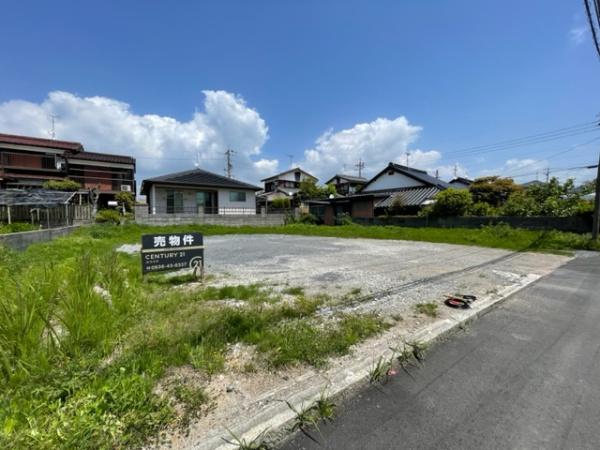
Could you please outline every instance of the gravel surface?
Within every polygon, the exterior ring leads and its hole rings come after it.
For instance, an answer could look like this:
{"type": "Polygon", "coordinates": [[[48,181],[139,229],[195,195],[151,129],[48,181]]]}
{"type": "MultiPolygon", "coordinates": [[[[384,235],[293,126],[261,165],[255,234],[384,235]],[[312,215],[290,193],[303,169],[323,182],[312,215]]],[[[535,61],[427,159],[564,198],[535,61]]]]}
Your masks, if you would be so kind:
{"type": "MultiPolygon", "coordinates": [[[[350,354],[331,360],[326,370],[300,365],[275,372],[260,370],[254,374],[242,373],[234,367],[252,359],[252,353],[246,353],[244,348],[232,348],[226,371],[214,378],[205,386],[214,402],[208,412],[192,424],[188,432],[169,434],[167,448],[183,450],[214,447],[211,443],[223,444],[221,437],[228,435],[225,427],[256,420],[278,407],[282,400],[303,394],[307,387],[327,383],[348,368],[361,361],[367,364],[379,355],[381,348],[389,349],[390,343],[399,342],[401,337],[412,335],[435,323],[453,321],[460,312],[443,306],[444,294],[457,292],[475,294],[483,302],[502,297],[507,290],[525,284],[551,272],[570,258],[563,256],[528,253],[515,253],[503,250],[422,242],[276,235],[230,235],[205,237],[206,273],[212,276],[208,284],[225,285],[261,283],[279,290],[289,287],[302,287],[307,294],[328,293],[333,299],[320,313],[327,314],[339,311],[377,312],[394,320],[396,324],[383,334],[356,345],[350,354]],[[439,305],[437,319],[415,313],[414,305],[422,302],[434,302],[439,305]]],[[[184,371],[173,376],[186,376],[184,371]]]]}
{"type": "Polygon", "coordinates": [[[562,256],[534,253],[515,253],[504,250],[444,244],[404,241],[276,235],[230,235],[209,237],[205,240],[207,273],[223,277],[221,282],[241,284],[261,283],[303,287],[308,294],[326,293],[344,300],[338,309],[394,313],[420,302],[439,301],[447,293],[467,293],[481,296],[495,292],[528,276],[545,274],[564,262],[566,258],[562,256]],[[348,298],[350,291],[359,289],[360,293],[348,298]]]}

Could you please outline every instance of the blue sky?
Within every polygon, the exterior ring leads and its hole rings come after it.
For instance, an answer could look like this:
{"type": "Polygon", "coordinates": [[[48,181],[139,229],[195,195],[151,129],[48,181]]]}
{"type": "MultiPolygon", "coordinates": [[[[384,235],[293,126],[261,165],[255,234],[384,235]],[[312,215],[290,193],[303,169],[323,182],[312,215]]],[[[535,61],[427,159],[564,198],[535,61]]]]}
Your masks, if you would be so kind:
{"type": "MultiPolygon", "coordinates": [[[[324,180],[337,172],[351,172],[358,157],[364,159],[368,176],[391,160],[406,162],[405,152],[411,152],[410,163],[451,179],[455,163],[460,174],[472,176],[495,173],[533,178],[547,167],[562,169],[596,162],[600,148],[600,131],[487,153],[452,153],[461,149],[539,133],[600,119],[600,65],[587,30],[582,2],[528,0],[496,2],[466,1],[289,1],[67,2],[56,0],[51,2],[5,1],[2,8],[3,24],[0,30],[0,132],[48,136],[51,115],[56,115],[56,138],[81,141],[87,149],[138,156],[138,178],[193,167],[195,159],[201,167],[223,173],[225,147],[236,149],[234,175],[252,182],[289,165],[289,156],[324,180]],[[599,137],[596,141],[550,159],[554,154],[599,137]]],[[[591,176],[591,171],[556,171],[556,176],[576,176],[579,182],[591,176]]]]}

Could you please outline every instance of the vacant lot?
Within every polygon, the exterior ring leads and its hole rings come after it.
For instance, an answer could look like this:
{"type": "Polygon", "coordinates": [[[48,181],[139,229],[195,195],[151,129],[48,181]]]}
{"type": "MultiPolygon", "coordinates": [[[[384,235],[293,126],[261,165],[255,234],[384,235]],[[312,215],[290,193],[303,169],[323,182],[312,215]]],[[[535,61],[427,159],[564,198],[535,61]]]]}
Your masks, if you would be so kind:
{"type": "MultiPolygon", "coordinates": [[[[493,249],[406,241],[266,235],[211,236],[205,241],[208,270],[215,278],[212,282],[216,286],[232,283],[260,283],[280,291],[316,297],[326,294],[328,300],[317,309],[317,315],[327,317],[339,314],[373,314],[390,326],[381,340],[415,331],[438,319],[451,318],[454,312],[443,305],[444,295],[450,293],[470,293],[481,299],[493,297],[508,287],[536,279],[552,271],[569,258],[560,255],[515,252],[493,249]]],[[[238,422],[240,417],[252,417],[270,403],[279,401],[296,392],[307,380],[327,378],[329,372],[305,366],[293,366],[281,371],[261,371],[240,377],[234,370],[225,372],[206,386],[216,399],[211,411],[194,422],[188,434],[170,437],[175,448],[195,448],[211,437],[228,436],[224,426],[238,422]]],[[[374,337],[371,343],[361,345],[351,354],[339,359],[337,366],[349,365],[353,359],[375,358],[370,349],[380,337],[374,337]]]]}
{"type": "MultiPolygon", "coordinates": [[[[0,411],[0,448],[93,448],[136,447],[163,431],[191,430],[187,439],[184,432],[170,438],[182,446],[201,441],[209,430],[219,433],[230,418],[251,412],[269,392],[278,391],[293,379],[326,367],[333,359],[352,358],[351,347],[393,329],[411,330],[448,313],[439,305],[444,293],[460,291],[486,296],[519,281],[547,273],[567,258],[563,256],[509,252],[504,250],[391,240],[385,238],[427,238],[427,230],[406,230],[387,227],[323,227],[299,226],[268,228],[181,227],[157,228],[134,226],[98,226],[86,228],[50,243],[35,245],[21,254],[0,248],[0,411]],[[121,245],[139,243],[141,233],[196,230],[211,236],[206,239],[207,277],[205,284],[196,283],[189,275],[140,277],[139,255],[114,251],[121,245]],[[348,237],[367,235],[381,240],[306,236],[300,234],[338,234],[348,237]]],[[[432,240],[457,240],[498,247],[559,249],[587,247],[586,239],[575,235],[515,231],[499,228],[431,233],[432,240]]]]}
{"type": "Polygon", "coordinates": [[[421,302],[440,299],[443,294],[457,292],[481,295],[488,294],[527,276],[545,274],[566,259],[560,256],[453,245],[406,241],[266,235],[210,236],[206,242],[207,265],[210,273],[219,275],[222,283],[261,283],[298,288],[309,294],[326,293],[346,303],[338,308],[378,311],[393,311],[421,302]]]}

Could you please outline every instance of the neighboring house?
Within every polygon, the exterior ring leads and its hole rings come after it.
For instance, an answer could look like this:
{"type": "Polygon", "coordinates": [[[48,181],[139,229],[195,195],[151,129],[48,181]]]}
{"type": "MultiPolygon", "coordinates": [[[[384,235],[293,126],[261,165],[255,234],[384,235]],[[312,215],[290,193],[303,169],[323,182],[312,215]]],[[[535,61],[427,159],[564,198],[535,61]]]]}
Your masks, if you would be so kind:
{"type": "Polygon", "coordinates": [[[141,187],[141,194],[146,195],[149,213],[154,214],[256,214],[256,202],[255,193],[261,189],[256,186],[197,168],[192,170],[184,171],[143,180],[141,187]]]}
{"type": "Polygon", "coordinates": [[[439,192],[448,188],[449,184],[428,174],[423,170],[411,168],[390,162],[387,167],[378,173],[365,184],[360,192],[346,197],[317,202],[311,207],[311,212],[320,216],[324,223],[331,224],[335,222],[335,218],[341,214],[347,214],[353,218],[369,218],[386,212],[392,207],[400,207],[405,214],[415,214],[424,206],[431,203],[439,192]]]}
{"type": "Polygon", "coordinates": [[[100,193],[98,203],[103,206],[110,200],[114,199],[115,194],[122,191],[129,191],[135,195],[135,175],[136,163],[135,159],[127,156],[86,151],[81,143],[23,136],[0,134],[0,188],[40,189],[45,181],[71,179],[83,186],[80,192],[85,193],[94,188],[100,193]]]}
{"type": "Polygon", "coordinates": [[[319,179],[298,167],[297,167],[261,180],[264,184],[264,189],[257,193],[257,196],[262,203],[267,202],[271,202],[275,199],[280,198],[288,198],[292,199],[299,191],[300,183],[305,180],[310,179],[316,182],[319,179]]]}
{"type": "Polygon", "coordinates": [[[459,189],[468,189],[474,181],[463,177],[456,177],[448,183],[450,188],[459,189]]]}
{"type": "Polygon", "coordinates": [[[334,184],[337,193],[343,195],[347,195],[354,194],[360,191],[368,181],[366,178],[362,177],[355,176],[342,174],[337,174],[324,184],[334,184]]]}

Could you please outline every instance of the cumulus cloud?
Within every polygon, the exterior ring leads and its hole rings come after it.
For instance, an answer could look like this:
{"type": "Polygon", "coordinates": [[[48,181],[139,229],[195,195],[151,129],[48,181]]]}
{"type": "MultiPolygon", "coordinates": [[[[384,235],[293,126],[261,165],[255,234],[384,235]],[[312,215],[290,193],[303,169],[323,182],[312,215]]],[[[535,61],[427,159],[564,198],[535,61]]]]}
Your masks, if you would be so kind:
{"type": "Polygon", "coordinates": [[[204,111],[195,113],[189,121],[180,121],[170,117],[153,114],[140,115],[134,112],[128,103],[105,97],[82,97],[68,92],[56,91],[49,93],[48,97],[39,103],[17,100],[8,101],[0,104],[0,132],[44,137],[48,136],[50,116],[56,116],[56,138],[81,142],[87,150],[130,155],[138,159],[138,180],[149,176],[193,168],[196,161],[202,168],[219,173],[223,173],[225,149],[231,148],[236,151],[234,158],[234,177],[251,182],[256,182],[277,167],[277,160],[253,160],[260,155],[263,146],[268,138],[268,127],[257,111],[249,107],[241,96],[224,91],[206,91],[204,93],[204,111]]]}
{"type": "Polygon", "coordinates": [[[379,118],[371,122],[357,124],[350,128],[335,132],[331,129],[322,134],[316,141],[314,147],[304,151],[304,160],[301,164],[303,168],[316,175],[323,181],[335,174],[344,172],[350,174],[356,173],[356,165],[359,160],[365,161],[365,168],[363,174],[368,177],[374,175],[385,167],[390,161],[426,170],[432,175],[438,174],[441,179],[449,180],[454,178],[455,168],[457,176],[468,176],[467,168],[459,164],[453,165],[440,165],[442,154],[436,150],[411,149],[411,145],[418,140],[422,127],[410,124],[406,117],[402,116],[395,119],[379,118]]]}
{"type": "Polygon", "coordinates": [[[435,171],[436,163],[441,159],[441,153],[435,150],[410,149],[410,145],[416,141],[422,128],[412,124],[403,116],[394,119],[378,118],[372,122],[356,124],[350,128],[335,132],[331,129],[322,134],[315,142],[315,146],[304,151],[304,159],[301,163],[302,167],[319,177],[322,181],[336,173],[354,173],[356,163],[360,160],[365,162],[364,175],[370,176],[381,170],[391,161],[406,164],[407,153],[410,153],[409,164],[411,166],[435,171]]]}

